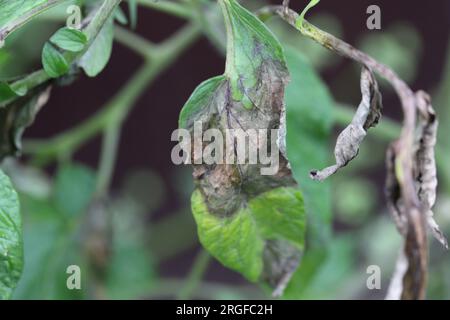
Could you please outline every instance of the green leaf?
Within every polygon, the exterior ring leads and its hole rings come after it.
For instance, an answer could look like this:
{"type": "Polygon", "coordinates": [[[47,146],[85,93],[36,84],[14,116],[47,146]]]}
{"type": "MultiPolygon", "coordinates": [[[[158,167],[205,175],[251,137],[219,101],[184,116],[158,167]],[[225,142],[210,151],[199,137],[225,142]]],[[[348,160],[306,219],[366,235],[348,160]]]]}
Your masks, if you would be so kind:
{"type": "Polygon", "coordinates": [[[111,207],[107,213],[112,219],[112,232],[114,236],[111,243],[111,257],[109,261],[106,274],[105,289],[108,299],[136,299],[144,296],[157,281],[154,262],[150,254],[153,253],[147,246],[146,237],[146,228],[143,222],[144,216],[134,209],[132,203],[127,203],[118,199],[111,207]]]}
{"type": "Polygon", "coordinates": [[[47,74],[52,78],[57,78],[67,73],[69,69],[69,65],[66,59],[60,51],[56,48],[51,43],[47,42],[44,47],[42,54],[42,64],[47,74]]]}
{"type": "MultiPolygon", "coordinates": [[[[359,264],[354,260],[358,255],[356,248],[360,244],[354,240],[355,234],[343,235],[345,236],[336,237],[329,244],[329,253],[325,257],[317,250],[312,251],[314,254],[309,255],[309,261],[302,261],[302,265],[293,277],[283,296],[283,299],[347,299],[344,295],[346,288],[351,287],[354,280],[355,274],[364,273],[359,269],[353,269],[359,264]],[[330,290],[330,288],[335,288],[335,290],[330,290]]],[[[361,277],[357,276],[357,280],[358,288],[365,278],[362,274],[361,277]]]]}
{"type": "Polygon", "coordinates": [[[316,240],[320,241],[329,238],[331,227],[331,187],[329,182],[318,183],[309,178],[309,173],[312,168],[326,164],[328,159],[329,141],[332,133],[333,119],[333,100],[326,85],[303,55],[299,52],[287,47],[285,53],[291,75],[291,81],[286,90],[286,108],[287,136],[286,140],[288,157],[294,177],[299,184],[303,194],[307,213],[309,217],[309,227],[316,240]]]}
{"type": "MultiPolygon", "coordinates": [[[[282,48],[279,42],[268,28],[256,17],[250,12],[244,8],[235,0],[219,0],[222,7],[227,29],[227,58],[225,74],[230,80],[232,96],[235,101],[242,101],[243,105],[248,109],[252,109],[259,101],[254,92],[259,80],[262,65],[274,65],[275,72],[286,68],[282,48]]],[[[282,72],[278,75],[282,78],[282,72]]]]}
{"type": "Polygon", "coordinates": [[[320,266],[327,258],[327,250],[330,242],[332,213],[331,184],[329,180],[319,183],[310,179],[309,171],[316,166],[326,165],[328,159],[329,141],[332,133],[333,119],[333,100],[326,85],[305,57],[299,52],[286,46],[285,53],[291,76],[291,81],[286,90],[286,114],[287,130],[286,141],[288,157],[294,177],[299,184],[304,198],[306,213],[308,218],[307,247],[301,265],[296,271],[290,284],[286,290],[286,297],[299,296],[300,288],[307,288],[310,282],[314,281],[320,266]]]}
{"type": "Polygon", "coordinates": [[[16,98],[20,96],[24,96],[27,92],[27,88],[25,87],[16,87],[7,83],[8,82],[0,82],[0,107],[2,107],[3,106],[1,105],[9,100],[16,98]]]}
{"type": "Polygon", "coordinates": [[[207,80],[200,84],[194,91],[188,101],[183,108],[179,116],[179,128],[186,128],[193,125],[192,120],[197,118],[199,113],[203,112],[203,107],[209,105],[209,103],[213,98],[215,92],[220,85],[226,80],[225,76],[218,76],[207,80]]]}
{"type": "Polygon", "coordinates": [[[94,77],[98,75],[106,66],[110,58],[112,52],[114,33],[114,17],[110,17],[105,24],[95,39],[94,39],[89,48],[79,61],[79,65],[85,72],[89,77],[94,77]]]}
{"type": "MultiPolygon", "coordinates": [[[[42,299],[46,300],[82,298],[86,290],[68,290],[66,285],[67,275],[65,271],[68,266],[74,264],[79,265],[82,270],[86,270],[83,264],[84,260],[80,255],[82,251],[78,240],[78,228],[73,228],[74,224],[68,224],[63,214],[56,209],[54,204],[48,198],[38,199],[23,192],[20,196],[22,214],[24,218],[24,268],[22,276],[13,295],[13,299],[42,299]]],[[[82,276],[82,289],[84,289],[86,276],[82,276]]]]}
{"type": "Polygon", "coordinates": [[[49,0],[24,0],[18,1],[4,0],[0,0],[0,27],[4,27],[7,23],[16,19],[28,11],[48,1],[49,0]]]}
{"type": "Polygon", "coordinates": [[[117,7],[114,15],[116,22],[117,20],[120,24],[125,25],[128,23],[128,19],[124,12],[123,11],[120,7],[117,7]]]}
{"type": "Polygon", "coordinates": [[[303,24],[304,18],[307,12],[313,7],[317,5],[320,1],[321,0],[311,0],[302,12],[296,22],[296,26],[300,28],[304,27],[303,26],[303,24]]]}
{"type": "Polygon", "coordinates": [[[22,230],[18,196],[11,183],[8,177],[0,170],[0,299],[9,299],[21,276],[23,265],[23,253],[22,230]]]}
{"type": "Polygon", "coordinates": [[[94,172],[90,168],[77,164],[63,165],[59,170],[56,177],[54,195],[54,202],[58,210],[70,218],[74,217],[86,210],[87,207],[91,201],[95,190],[95,181],[96,181],[94,172]]]}
{"type": "Polygon", "coordinates": [[[15,30],[30,20],[35,16],[44,11],[49,9],[58,3],[54,1],[48,5],[49,0],[22,0],[18,1],[8,0],[0,0],[0,49],[4,44],[4,39],[9,35],[15,30]]]}
{"type": "Polygon", "coordinates": [[[305,230],[305,217],[303,207],[303,201],[300,191],[294,188],[277,188],[262,194],[242,204],[235,214],[228,217],[219,217],[210,213],[202,195],[200,191],[195,191],[192,197],[192,210],[198,226],[198,233],[201,242],[206,249],[224,265],[243,274],[249,281],[257,281],[262,277],[264,268],[271,268],[265,265],[264,258],[264,250],[272,241],[285,243],[298,250],[303,250],[305,230]]]}
{"type": "Polygon", "coordinates": [[[11,103],[5,106],[0,108],[0,160],[10,155],[16,155],[21,149],[21,138],[25,128],[32,124],[36,115],[46,103],[50,95],[50,87],[41,86],[31,92],[26,96],[15,100],[11,103]]]}
{"type": "Polygon", "coordinates": [[[60,29],[50,38],[50,42],[62,49],[72,52],[78,52],[82,51],[87,43],[87,39],[86,35],[82,32],[78,30],[65,27],[60,29]]]}

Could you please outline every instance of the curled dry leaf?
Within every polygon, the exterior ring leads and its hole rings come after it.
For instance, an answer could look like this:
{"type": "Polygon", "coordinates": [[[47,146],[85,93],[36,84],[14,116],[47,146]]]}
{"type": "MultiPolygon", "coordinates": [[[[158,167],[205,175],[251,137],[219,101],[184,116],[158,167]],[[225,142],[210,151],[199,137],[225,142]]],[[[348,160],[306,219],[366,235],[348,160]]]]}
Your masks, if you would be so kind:
{"type": "Polygon", "coordinates": [[[404,251],[399,255],[396,270],[392,278],[388,292],[387,299],[424,299],[426,290],[427,252],[425,225],[428,225],[433,235],[444,247],[448,248],[447,240],[434,220],[432,208],[435,204],[437,183],[435,152],[435,148],[438,125],[436,115],[432,107],[430,97],[424,91],[419,91],[414,95],[417,113],[412,153],[413,181],[409,184],[402,174],[406,169],[400,159],[405,140],[400,139],[392,143],[388,150],[386,163],[387,169],[386,192],[389,208],[399,231],[405,239],[404,251]]]}
{"type": "Polygon", "coordinates": [[[362,99],[351,123],[342,131],[337,140],[334,153],[335,153],[336,164],[319,171],[314,169],[310,174],[312,179],[321,181],[336,173],[340,168],[344,167],[353,159],[358,155],[360,145],[365,137],[369,128],[376,126],[381,116],[382,104],[382,98],[378,88],[378,84],[371,70],[364,65],[361,74],[361,87],[362,99]]]}
{"type": "Polygon", "coordinates": [[[415,172],[416,186],[419,198],[423,207],[426,212],[427,223],[433,235],[444,247],[448,249],[448,243],[446,238],[433,218],[433,213],[432,208],[436,202],[437,174],[434,148],[436,144],[438,124],[437,118],[432,106],[430,97],[424,91],[418,91],[416,95],[418,111],[418,124],[416,142],[416,157],[415,172]]]}

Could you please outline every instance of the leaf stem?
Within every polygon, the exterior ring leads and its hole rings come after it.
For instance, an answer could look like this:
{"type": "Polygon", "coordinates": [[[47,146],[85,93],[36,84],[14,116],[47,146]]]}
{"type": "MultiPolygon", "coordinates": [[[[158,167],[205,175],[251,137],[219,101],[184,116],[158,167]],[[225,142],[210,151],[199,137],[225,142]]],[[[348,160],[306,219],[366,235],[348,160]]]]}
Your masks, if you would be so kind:
{"type": "Polygon", "coordinates": [[[401,294],[401,298],[424,299],[426,290],[428,263],[428,250],[426,233],[428,209],[422,203],[416,191],[415,167],[416,151],[415,146],[417,115],[421,106],[431,106],[429,96],[423,92],[416,93],[391,69],[385,65],[380,63],[370,56],[347,43],[316,27],[305,20],[294,11],[282,6],[269,6],[260,11],[263,17],[268,16],[272,13],[276,14],[303,34],[328,49],[359,63],[369,70],[377,73],[388,81],[395,90],[401,102],[404,116],[400,137],[390,144],[388,151],[388,176],[391,189],[397,188],[395,200],[401,199],[402,206],[401,214],[405,216],[405,245],[404,249],[408,262],[408,267],[402,281],[407,284],[401,294]]]}
{"type": "Polygon", "coordinates": [[[44,165],[58,157],[65,154],[71,153],[76,150],[100,131],[111,125],[119,126],[125,119],[132,107],[142,93],[155,79],[160,74],[187,48],[187,46],[197,39],[200,33],[199,28],[195,23],[187,26],[153,50],[152,53],[147,55],[149,57],[140,68],[121,90],[98,112],[80,125],[45,141],[29,141],[25,143],[24,153],[33,154],[38,164],[44,165]]]}
{"type": "MultiPolygon", "coordinates": [[[[99,8],[95,11],[94,16],[84,30],[89,40],[89,43],[92,43],[97,36],[100,31],[107,20],[111,15],[116,7],[119,5],[122,0],[105,0],[99,8]]],[[[26,90],[32,89],[50,80],[50,76],[42,69],[40,69],[23,78],[12,83],[11,86],[22,88],[26,88],[26,90]]],[[[88,44],[85,50],[75,55],[70,54],[67,59],[70,64],[75,62],[79,57],[83,55],[89,46],[88,44]]],[[[8,103],[13,102],[11,101],[13,100],[5,102],[8,103]]]]}
{"type": "Polygon", "coordinates": [[[157,46],[141,36],[128,30],[124,28],[119,26],[115,26],[115,40],[119,43],[123,45],[132,50],[143,58],[146,59],[151,59],[155,50],[156,50],[157,46]]]}
{"type": "Polygon", "coordinates": [[[180,5],[182,4],[167,1],[157,2],[153,0],[137,0],[138,4],[142,6],[157,10],[174,16],[185,19],[189,19],[193,17],[192,11],[188,9],[185,5],[180,5]]]}
{"type": "Polygon", "coordinates": [[[206,250],[202,249],[197,255],[188,276],[184,284],[181,288],[177,296],[177,300],[186,300],[190,299],[195,290],[198,286],[202,278],[208,267],[211,260],[211,256],[206,250]]]}
{"type": "Polygon", "coordinates": [[[121,126],[110,125],[104,130],[103,137],[103,141],[100,162],[97,178],[96,195],[99,197],[103,196],[109,188],[114,170],[115,164],[117,159],[117,155],[120,138],[121,126]]]}

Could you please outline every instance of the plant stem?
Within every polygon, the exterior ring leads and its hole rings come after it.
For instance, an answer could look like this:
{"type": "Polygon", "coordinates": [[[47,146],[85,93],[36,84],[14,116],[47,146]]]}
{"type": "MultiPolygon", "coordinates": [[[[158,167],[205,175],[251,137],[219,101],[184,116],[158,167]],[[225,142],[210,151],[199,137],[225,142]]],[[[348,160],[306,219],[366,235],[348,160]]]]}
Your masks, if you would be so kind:
{"type": "MultiPolygon", "coordinates": [[[[396,122],[383,116],[383,120],[371,131],[373,136],[388,142],[397,138],[401,131],[401,126],[396,122]]],[[[450,185],[450,171],[445,169],[450,162],[450,154],[446,151],[446,147],[439,142],[436,147],[436,160],[439,168],[443,168],[439,172],[442,178],[444,185],[448,188],[450,185]]],[[[334,114],[335,120],[339,125],[346,126],[351,122],[354,115],[354,111],[352,108],[342,104],[337,104],[334,109],[334,114]]]]}
{"type": "MultiPolygon", "coordinates": [[[[70,54],[66,57],[69,64],[73,63],[86,52],[101,30],[103,26],[108,19],[122,0],[105,0],[99,8],[95,11],[94,15],[87,25],[84,30],[89,40],[89,45],[86,46],[86,49],[81,52],[74,55],[70,54]]],[[[43,69],[41,69],[15,82],[11,85],[15,87],[25,88],[28,90],[30,90],[42,84],[43,84],[51,79],[43,69]]],[[[13,102],[11,101],[13,100],[5,102],[8,103],[13,102]]]]}
{"type": "MultiPolygon", "coordinates": [[[[192,9],[193,14],[193,18],[197,20],[201,26],[204,34],[219,53],[223,53],[226,49],[226,45],[224,44],[220,34],[211,27],[211,23],[207,18],[205,13],[203,4],[201,0],[190,0],[190,6],[192,9]]],[[[209,6],[213,3],[208,3],[209,6]]]]}
{"type": "Polygon", "coordinates": [[[177,17],[185,19],[189,19],[192,18],[192,11],[188,8],[185,6],[177,3],[165,1],[159,2],[157,2],[153,0],[138,0],[138,4],[142,6],[157,10],[177,17]]]}
{"type": "Polygon", "coordinates": [[[103,143],[102,148],[99,168],[97,178],[96,195],[99,197],[103,196],[109,188],[112,178],[117,157],[118,147],[120,139],[121,126],[111,125],[104,130],[103,136],[103,143]]]}
{"type": "Polygon", "coordinates": [[[83,31],[86,35],[89,40],[90,45],[92,43],[100,32],[103,27],[108,19],[109,19],[116,8],[122,0],[105,0],[102,4],[97,10],[94,16],[90,22],[87,26],[83,31]]]}
{"type": "Polygon", "coordinates": [[[401,233],[405,239],[404,253],[407,258],[407,270],[397,269],[393,278],[402,277],[400,283],[408,284],[399,289],[402,299],[424,299],[426,292],[428,261],[428,250],[426,232],[429,207],[419,197],[416,187],[415,168],[417,164],[416,158],[415,137],[418,113],[425,114],[430,124],[434,121],[434,114],[430,102],[430,97],[424,92],[415,92],[391,69],[360,50],[309,23],[291,9],[281,6],[269,6],[260,11],[264,17],[272,13],[276,14],[303,34],[331,51],[357,62],[369,70],[377,73],[388,81],[395,90],[401,102],[404,118],[400,137],[390,144],[387,155],[388,178],[387,180],[389,193],[388,202],[393,216],[401,216],[405,220],[400,224],[399,219],[396,220],[399,230],[405,230],[401,233]],[[401,200],[401,208],[396,207],[401,200]]]}
{"type": "Polygon", "coordinates": [[[211,260],[211,257],[208,252],[202,249],[196,257],[192,267],[183,286],[181,288],[177,296],[177,300],[186,300],[190,299],[195,290],[198,286],[203,276],[206,271],[211,260]]]}
{"type": "Polygon", "coordinates": [[[144,90],[154,81],[156,77],[164,71],[200,34],[198,26],[193,24],[184,28],[168,40],[154,49],[152,53],[147,55],[152,59],[147,59],[144,64],[118,93],[98,112],[80,125],[45,141],[30,141],[25,144],[25,153],[34,155],[38,163],[44,165],[58,157],[65,154],[71,153],[76,150],[100,131],[111,125],[120,125],[124,121],[130,110],[144,90]]]}
{"type": "Polygon", "coordinates": [[[157,46],[146,39],[120,26],[115,26],[115,40],[121,44],[132,50],[139,55],[144,59],[151,59],[154,51],[156,50],[157,46]]]}

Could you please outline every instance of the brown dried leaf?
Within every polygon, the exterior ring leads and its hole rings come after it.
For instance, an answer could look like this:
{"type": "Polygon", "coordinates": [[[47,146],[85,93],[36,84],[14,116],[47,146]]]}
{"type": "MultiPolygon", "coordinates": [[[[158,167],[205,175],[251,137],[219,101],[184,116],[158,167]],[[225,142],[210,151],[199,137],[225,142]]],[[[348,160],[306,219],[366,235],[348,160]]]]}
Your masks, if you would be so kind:
{"type": "Polygon", "coordinates": [[[427,223],[433,235],[444,247],[448,249],[448,241],[433,218],[433,213],[432,209],[436,200],[436,190],[438,182],[437,180],[435,154],[434,148],[436,143],[438,124],[435,113],[432,107],[430,97],[424,91],[418,91],[416,95],[418,111],[418,134],[416,138],[416,153],[415,180],[416,178],[418,197],[427,213],[426,215],[427,223]]]}
{"type": "Polygon", "coordinates": [[[361,73],[361,87],[362,99],[352,121],[341,133],[338,137],[334,153],[335,153],[336,164],[319,171],[313,170],[310,175],[312,179],[321,181],[336,173],[340,168],[344,167],[353,159],[358,155],[359,147],[366,135],[369,128],[376,126],[381,116],[382,104],[382,98],[378,88],[378,84],[373,74],[368,68],[364,66],[361,73]]]}

